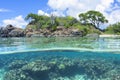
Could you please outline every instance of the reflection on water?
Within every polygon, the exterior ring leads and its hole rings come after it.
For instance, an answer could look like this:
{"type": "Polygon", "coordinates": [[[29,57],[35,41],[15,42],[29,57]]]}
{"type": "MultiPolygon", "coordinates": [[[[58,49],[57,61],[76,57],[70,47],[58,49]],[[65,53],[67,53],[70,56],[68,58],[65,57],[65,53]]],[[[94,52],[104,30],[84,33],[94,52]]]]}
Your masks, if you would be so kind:
{"type": "Polygon", "coordinates": [[[58,37],[46,38],[43,37],[39,38],[4,38],[0,39],[0,52],[16,51],[32,50],[39,49],[55,48],[84,48],[91,49],[104,50],[108,49],[111,50],[111,49],[115,50],[119,50],[120,48],[120,39],[110,38],[104,38],[94,39],[75,37],[58,37]]]}

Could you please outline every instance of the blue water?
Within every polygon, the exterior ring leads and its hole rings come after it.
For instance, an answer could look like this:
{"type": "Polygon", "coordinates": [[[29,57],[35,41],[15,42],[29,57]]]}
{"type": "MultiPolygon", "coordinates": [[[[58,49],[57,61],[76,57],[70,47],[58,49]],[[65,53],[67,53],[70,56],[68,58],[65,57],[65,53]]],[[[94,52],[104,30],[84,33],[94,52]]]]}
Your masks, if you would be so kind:
{"type": "Polygon", "coordinates": [[[119,54],[115,54],[108,52],[95,52],[81,51],[83,52],[78,51],[74,51],[70,50],[71,51],[65,50],[53,50],[49,51],[40,51],[28,52],[12,54],[0,55],[0,68],[3,69],[4,69],[4,71],[2,75],[3,80],[120,80],[120,56],[119,54]]]}
{"type": "Polygon", "coordinates": [[[68,38],[22,38],[11,38],[7,39],[5,38],[0,40],[0,80],[120,80],[120,53],[119,51],[120,47],[120,43],[119,39],[112,39],[102,38],[95,40],[97,39],[83,39],[74,37],[72,38],[68,37],[68,38]],[[52,49],[55,48],[57,49],[52,49]],[[48,50],[43,50],[46,49],[48,50]]]}

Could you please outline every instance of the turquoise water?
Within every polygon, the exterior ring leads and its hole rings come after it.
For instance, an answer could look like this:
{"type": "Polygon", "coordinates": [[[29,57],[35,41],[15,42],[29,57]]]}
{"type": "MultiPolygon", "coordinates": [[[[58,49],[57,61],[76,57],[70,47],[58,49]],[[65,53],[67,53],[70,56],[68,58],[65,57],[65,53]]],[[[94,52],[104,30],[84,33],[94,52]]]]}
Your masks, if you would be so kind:
{"type": "Polygon", "coordinates": [[[120,80],[120,39],[107,38],[91,39],[82,38],[74,37],[66,37],[68,38],[61,37],[63,38],[57,37],[59,38],[11,38],[7,39],[5,38],[0,40],[0,80],[120,80]]]}
{"type": "Polygon", "coordinates": [[[11,38],[7,39],[9,38],[4,38],[0,39],[0,50],[1,54],[6,52],[7,53],[24,51],[28,51],[48,49],[58,49],[56,48],[60,49],[61,47],[61,49],[65,48],[70,49],[68,48],[77,49],[78,47],[78,51],[80,48],[80,50],[84,49],[82,50],[101,51],[120,51],[120,39],[118,38],[119,39],[111,38],[107,38],[91,39],[87,38],[71,37],[57,37],[53,38],[11,38]]]}

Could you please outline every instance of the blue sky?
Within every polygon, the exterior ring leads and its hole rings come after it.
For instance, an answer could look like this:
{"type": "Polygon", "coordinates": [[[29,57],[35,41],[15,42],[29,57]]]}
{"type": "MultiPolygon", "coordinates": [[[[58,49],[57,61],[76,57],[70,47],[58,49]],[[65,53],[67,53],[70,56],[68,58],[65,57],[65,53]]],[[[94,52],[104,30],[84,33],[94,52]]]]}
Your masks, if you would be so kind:
{"type": "Polygon", "coordinates": [[[57,16],[63,16],[68,15],[72,16],[76,18],[78,18],[78,14],[89,10],[95,10],[99,11],[104,14],[107,19],[109,20],[109,24],[112,24],[117,22],[120,21],[120,0],[10,0],[1,0],[0,5],[0,25],[3,26],[7,25],[8,24],[12,24],[18,27],[25,27],[25,26],[27,23],[24,19],[25,16],[30,13],[35,13],[41,15],[45,15],[49,16],[51,13],[51,12],[57,16]]]}
{"type": "Polygon", "coordinates": [[[46,5],[47,1],[48,0],[33,0],[35,1],[31,0],[10,0],[12,1],[8,0],[1,0],[0,3],[0,9],[2,9],[3,11],[0,12],[0,21],[2,25],[2,21],[6,19],[10,19],[20,15],[22,15],[24,18],[27,14],[32,13],[37,13],[37,12],[39,9],[44,10],[48,9],[47,8],[47,3],[46,5]],[[7,10],[4,11],[5,8],[7,10]]]}
{"type": "Polygon", "coordinates": [[[33,0],[35,1],[31,0],[11,0],[13,1],[7,0],[4,0],[0,1],[0,8],[2,9],[6,9],[10,10],[10,12],[8,11],[7,13],[5,12],[0,13],[0,17],[4,18],[5,16],[6,18],[9,17],[7,18],[13,17],[18,15],[22,15],[21,14],[25,16],[26,15],[31,12],[35,13],[40,9],[45,10],[47,7],[47,3],[46,5],[47,1],[48,0],[33,0]]]}

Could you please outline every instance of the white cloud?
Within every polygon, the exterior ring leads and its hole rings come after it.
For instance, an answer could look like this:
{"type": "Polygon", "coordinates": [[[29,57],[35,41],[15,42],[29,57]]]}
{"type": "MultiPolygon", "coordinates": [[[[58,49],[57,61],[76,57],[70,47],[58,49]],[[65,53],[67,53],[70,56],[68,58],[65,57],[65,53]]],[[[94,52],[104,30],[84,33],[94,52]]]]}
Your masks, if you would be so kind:
{"type": "Polygon", "coordinates": [[[108,20],[109,20],[109,24],[112,24],[120,21],[120,17],[119,12],[120,14],[120,8],[119,10],[120,6],[118,6],[116,3],[113,7],[112,3],[114,3],[114,0],[105,0],[107,1],[101,0],[101,2],[98,6],[97,4],[96,10],[97,10],[103,13],[108,20]],[[105,12],[108,11],[109,11],[109,13],[105,12]]]}
{"type": "Polygon", "coordinates": [[[38,15],[40,15],[51,16],[49,14],[41,10],[38,10],[38,15]]]}
{"type": "Polygon", "coordinates": [[[88,10],[94,9],[97,4],[99,4],[100,1],[98,0],[92,0],[93,4],[94,5],[89,4],[92,2],[89,0],[66,0],[68,1],[62,0],[49,0],[48,3],[49,6],[54,10],[58,11],[62,13],[63,12],[64,13],[65,11],[66,15],[74,16],[72,17],[78,17],[78,14],[82,12],[84,12],[88,10]]]}
{"type": "Polygon", "coordinates": [[[54,16],[66,16],[62,13],[64,12],[59,11],[61,10],[53,11],[50,13],[45,12],[42,10],[38,10],[38,15],[39,15],[52,16],[50,15],[54,14],[54,16]]]}
{"type": "Polygon", "coordinates": [[[107,1],[101,0],[100,4],[97,5],[95,10],[99,11],[103,13],[106,11],[112,11],[113,6],[110,4],[114,2],[114,0],[105,0],[107,1]]]}
{"type": "MultiPolygon", "coordinates": [[[[62,16],[65,12],[67,16],[68,15],[78,18],[78,14],[83,13],[81,12],[85,12],[89,10],[96,10],[102,12],[106,17],[109,21],[109,23],[114,23],[120,21],[120,18],[119,14],[120,10],[120,6],[116,5],[115,6],[111,5],[116,1],[114,0],[65,0],[67,1],[63,0],[48,0],[48,3],[47,3],[50,8],[56,11],[56,13],[58,13],[57,15],[61,15],[61,13],[62,13],[62,16]],[[60,13],[58,12],[62,12],[60,13]]],[[[120,3],[120,0],[118,0],[119,1],[120,3]]]]}
{"type": "Polygon", "coordinates": [[[120,22],[120,10],[116,10],[110,13],[112,14],[109,15],[109,19],[110,23],[120,22]]]}
{"type": "Polygon", "coordinates": [[[11,10],[0,8],[0,12],[9,12],[11,10]]]}
{"type": "Polygon", "coordinates": [[[8,19],[3,20],[3,25],[5,26],[9,24],[11,24],[17,27],[22,28],[27,25],[27,23],[22,16],[23,15],[20,15],[14,18],[8,19]]]}
{"type": "Polygon", "coordinates": [[[54,11],[50,14],[53,14],[55,16],[65,16],[65,14],[59,10],[55,11],[54,11]]]}

